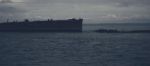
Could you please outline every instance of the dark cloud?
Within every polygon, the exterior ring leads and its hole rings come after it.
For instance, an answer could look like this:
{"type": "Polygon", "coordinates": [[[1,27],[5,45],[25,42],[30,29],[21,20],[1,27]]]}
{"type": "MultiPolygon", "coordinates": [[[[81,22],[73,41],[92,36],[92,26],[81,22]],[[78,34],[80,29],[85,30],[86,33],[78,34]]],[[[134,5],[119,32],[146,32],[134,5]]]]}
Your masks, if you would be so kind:
{"type": "Polygon", "coordinates": [[[15,19],[18,20],[16,19],[20,19],[24,17],[23,15],[26,13],[26,10],[23,9],[18,6],[17,6],[10,1],[11,0],[5,0],[7,1],[2,0],[0,4],[0,22],[4,21],[9,18],[13,19],[11,20],[15,19]]]}
{"type": "Polygon", "coordinates": [[[10,0],[1,0],[0,3],[14,3],[10,0]]]}
{"type": "Polygon", "coordinates": [[[7,5],[0,5],[0,13],[6,13],[4,14],[12,13],[10,14],[19,13],[25,12],[24,11],[20,9],[13,6],[7,5]]]}

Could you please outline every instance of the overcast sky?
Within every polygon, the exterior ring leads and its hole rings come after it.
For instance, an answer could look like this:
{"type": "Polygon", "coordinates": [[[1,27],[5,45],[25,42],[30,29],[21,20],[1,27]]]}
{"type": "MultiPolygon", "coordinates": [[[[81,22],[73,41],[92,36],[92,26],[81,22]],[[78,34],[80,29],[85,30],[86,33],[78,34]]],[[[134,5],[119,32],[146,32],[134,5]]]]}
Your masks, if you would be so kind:
{"type": "Polygon", "coordinates": [[[32,19],[33,20],[40,19],[44,19],[51,18],[58,19],[77,18],[82,18],[86,19],[90,21],[104,22],[108,21],[113,22],[119,21],[120,22],[126,22],[130,21],[135,22],[140,22],[147,21],[147,23],[150,19],[150,0],[0,0],[0,21],[6,21],[7,19],[12,20],[22,20],[26,18],[32,19]]]}

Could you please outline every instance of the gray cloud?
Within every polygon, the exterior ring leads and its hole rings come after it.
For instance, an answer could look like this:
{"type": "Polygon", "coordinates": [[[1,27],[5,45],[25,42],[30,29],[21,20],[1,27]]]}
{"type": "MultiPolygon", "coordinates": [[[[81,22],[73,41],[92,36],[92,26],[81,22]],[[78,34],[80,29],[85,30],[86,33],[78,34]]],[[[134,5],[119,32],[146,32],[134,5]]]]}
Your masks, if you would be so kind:
{"type": "Polygon", "coordinates": [[[27,11],[21,8],[17,5],[15,5],[17,4],[10,0],[1,0],[0,3],[0,22],[6,21],[8,19],[14,20],[18,20],[24,18],[24,15],[25,13],[27,11]]]}
{"type": "Polygon", "coordinates": [[[42,3],[59,3],[57,2],[66,3],[78,3],[79,4],[80,3],[85,4],[83,3],[94,4],[117,4],[117,3],[125,5],[146,5],[147,6],[148,5],[149,7],[150,3],[149,5],[150,1],[150,0],[28,0],[29,2],[42,3]]]}
{"type": "MultiPolygon", "coordinates": [[[[53,18],[57,18],[59,19],[64,18],[68,18],[77,17],[75,18],[82,17],[87,19],[98,20],[131,20],[146,19],[150,19],[150,11],[149,13],[150,7],[150,3],[149,5],[150,0],[19,0],[23,2],[19,4],[15,4],[15,6],[5,5],[1,6],[0,4],[0,13],[15,14],[19,15],[21,14],[25,15],[26,18],[49,18],[49,17],[53,18]]],[[[12,1],[8,0],[7,1],[7,3],[12,3],[12,1]]],[[[16,0],[12,0],[14,1],[16,0]]]]}

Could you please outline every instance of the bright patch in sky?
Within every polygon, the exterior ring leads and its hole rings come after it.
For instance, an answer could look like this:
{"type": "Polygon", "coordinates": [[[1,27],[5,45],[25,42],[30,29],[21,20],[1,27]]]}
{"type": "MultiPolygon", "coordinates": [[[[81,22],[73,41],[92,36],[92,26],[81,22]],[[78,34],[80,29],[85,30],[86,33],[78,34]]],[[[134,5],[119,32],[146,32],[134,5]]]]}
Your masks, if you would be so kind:
{"type": "Polygon", "coordinates": [[[11,0],[14,2],[23,2],[23,0],[11,0]]]}

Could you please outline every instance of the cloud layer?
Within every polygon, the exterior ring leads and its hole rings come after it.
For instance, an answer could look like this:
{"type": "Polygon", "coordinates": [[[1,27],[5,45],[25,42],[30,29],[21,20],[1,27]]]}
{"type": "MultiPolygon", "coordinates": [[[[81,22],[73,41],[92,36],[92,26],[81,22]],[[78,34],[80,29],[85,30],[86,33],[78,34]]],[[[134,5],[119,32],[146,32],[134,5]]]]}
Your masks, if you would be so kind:
{"type": "Polygon", "coordinates": [[[46,19],[51,17],[52,18],[58,19],[73,18],[71,17],[79,18],[81,18],[79,17],[92,20],[105,21],[112,21],[123,20],[121,21],[127,20],[125,21],[130,20],[130,21],[135,20],[139,21],[140,20],[150,20],[150,0],[1,0],[0,9],[0,13],[1,15],[6,17],[11,15],[14,17],[18,16],[22,16],[22,18],[40,19],[46,19]],[[3,14],[7,14],[7,16],[5,15],[3,14]],[[9,5],[12,4],[14,5],[9,5]]]}

